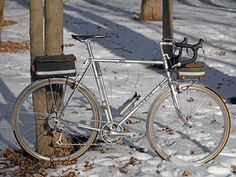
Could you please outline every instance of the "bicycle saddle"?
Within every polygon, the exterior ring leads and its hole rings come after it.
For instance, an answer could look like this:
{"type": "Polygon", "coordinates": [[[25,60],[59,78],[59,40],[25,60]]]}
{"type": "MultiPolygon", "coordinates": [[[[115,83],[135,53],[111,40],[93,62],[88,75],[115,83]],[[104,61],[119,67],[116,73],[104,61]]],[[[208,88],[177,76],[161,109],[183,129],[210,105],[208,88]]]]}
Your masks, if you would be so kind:
{"type": "Polygon", "coordinates": [[[108,36],[98,35],[76,35],[72,34],[72,36],[71,34],[72,38],[80,41],[84,41],[88,39],[95,38],[105,38],[108,36]]]}

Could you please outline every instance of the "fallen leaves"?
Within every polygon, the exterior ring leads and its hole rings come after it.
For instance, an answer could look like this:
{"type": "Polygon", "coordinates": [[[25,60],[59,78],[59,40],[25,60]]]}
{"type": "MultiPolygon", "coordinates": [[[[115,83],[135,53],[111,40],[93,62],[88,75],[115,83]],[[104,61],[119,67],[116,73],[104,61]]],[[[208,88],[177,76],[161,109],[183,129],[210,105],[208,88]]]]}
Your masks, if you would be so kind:
{"type": "Polygon", "coordinates": [[[16,24],[16,21],[12,20],[3,20],[2,26],[10,26],[16,24]]]}
{"type": "Polygon", "coordinates": [[[184,170],[182,174],[182,176],[192,176],[192,172],[188,170],[184,170]]]}
{"type": "MultiPolygon", "coordinates": [[[[36,159],[34,159],[30,156],[22,154],[24,153],[17,152],[9,148],[7,148],[3,153],[3,155],[7,160],[8,161],[5,166],[4,168],[7,169],[7,168],[20,167],[13,172],[11,173],[15,173],[11,175],[15,176],[23,176],[27,177],[31,176],[38,177],[44,177],[48,175],[46,171],[46,169],[52,168],[54,169],[60,166],[64,165],[68,165],[75,164],[76,161],[45,161],[43,160],[39,161],[36,159]]],[[[72,173],[68,176],[65,177],[74,177],[73,174],[73,172],[70,172],[72,173]]]]}
{"type": "MultiPolygon", "coordinates": [[[[6,41],[0,41],[0,53],[14,53],[23,51],[28,50],[30,49],[28,48],[30,48],[28,43],[26,42],[22,42],[6,41]]],[[[16,21],[12,20],[4,20],[2,24],[2,26],[10,26],[16,24],[16,21]]]]}
{"type": "Polygon", "coordinates": [[[131,156],[128,162],[123,165],[123,166],[119,168],[119,172],[125,174],[127,174],[129,169],[128,168],[130,165],[135,166],[139,164],[140,164],[140,160],[137,158],[131,156]]]}
{"type": "Polygon", "coordinates": [[[225,56],[226,54],[226,52],[224,51],[220,51],[218,52],[214,52],[218,55],[221,56],[225,56]]]}
{"type": "Polygon", "coordinates": [[[236,174],[236,165],[232,165],[231,168],[232,173],[235,174],[236,174]]]}
{"type": "Polygon", "coordinates": [[[29,48],[30,48],[28,43],[26,42],[20,42],[6,41],[2,41],[0,44],[0,53],[4,53],[2,52],[9,53],[9,52],[12,53],[20,52],[22,51],[29,50],[29,48]]]}
{"type": "Polygon", "coordinates": [[[131,158],[129,160],[128,165],[133,165],[134,166],[140,164],[140,160],[137,158],[131,156],[131,158]]]}
{"type": "Polygon", "coordinates": [[[93,167],[93,166],[90,162],[86,161],[85,162],[84,167],[84,171],[88,171],[94,168],[93,167]]]}

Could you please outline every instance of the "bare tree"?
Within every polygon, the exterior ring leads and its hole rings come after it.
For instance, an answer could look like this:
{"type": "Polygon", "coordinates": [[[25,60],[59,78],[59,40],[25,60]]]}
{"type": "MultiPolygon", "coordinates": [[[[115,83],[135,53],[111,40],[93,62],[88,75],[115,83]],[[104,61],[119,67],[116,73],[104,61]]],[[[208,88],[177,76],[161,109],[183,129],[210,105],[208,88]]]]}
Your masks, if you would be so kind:
{"type": "Polygon", "coordinates": [[[1,38],[2,26],[4,18],[4,0],[0,0],[0,44],[1,42],[1,38]]]}
{"type": "Polygon", "coordinates": [[[157,21],[162,20],[161,2],[161,0],[142,0],[141,11],[139,18],[140,21],[145,20],[143,21],[150,20],[155,20],[157,21]]]}
{"type": "Polygon", "coordinates": [[[46,12],[45,25],[45,55],[61,55],[63,52],[63,0],[45,0],[45,8],[46,12]]]}
{"type": "MultiPolygon", "coordinates": [[[[31,64],[36,56],[41,56],[46,55],[50,56],[55,55],[59,55],[63,54],[63,0],[30,0],[30,30],[31,60],[31,64]],[[45,5],[45,25],[43,25],[43,15],[44,17],[43,9],[43,5],[45,5]]],[[[44,117],[40,116],[40,118],[35,115],[36,125],[36,147],[38,152],[46,155],[51,156],[55,155],[58,151],[62,151],[62,149],[54,146],[56,140],[58,140],[57,135],[53,136],[50,134],[44,133],[48,131],[46,129],[45,132],[42,128],[45,122],[48,117],[44,117]]],[[[47,89],[42,88],[42,89],[35,91],[33,95],[34,107],[35,112],[44,112],[49,113],[52,106],[52,99],[49,95],[47,89]],[[40,103],[36,101],[40,98],[40,103]]],[[[63,141],[65,142],[67,141],[63,136],[63,141]]],[[[47,113],[42,115],[48,115],[47,113]]]]}
{"type": "Polygon", "coordinates": [[[43,0],[30,0],[30,48],[31,60],[31,64],[32,64],[35,57],[36,56],[40,56],[44,55],[43,40],[44,39],[43,34],[43,0]]]}

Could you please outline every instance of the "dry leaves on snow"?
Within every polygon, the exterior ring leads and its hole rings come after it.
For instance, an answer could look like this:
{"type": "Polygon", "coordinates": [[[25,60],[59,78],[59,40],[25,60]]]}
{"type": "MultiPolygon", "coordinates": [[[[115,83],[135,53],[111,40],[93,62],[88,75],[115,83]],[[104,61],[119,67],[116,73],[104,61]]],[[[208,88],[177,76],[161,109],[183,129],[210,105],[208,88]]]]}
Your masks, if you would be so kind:
{"type": "Polygon", "coordinates": [[[2,26],[10,26],[16,24],[16,21],[12,20],[3,20],[2,26]]]}
{"type": "Polygon", "coordinates": [[[0,44],[0,52],[3,53],[3,52],[8,53],[6,52],[10,53],[14,53],[23,51],[28,50],[29,50],[29,44],[26,42],[20,42],[6,41],[2,41],[0,44]]]}
{"type": "MultiPolygon", "coordinates": [[[[46,169],[52,168],[54,169],[60,166],[65,165],[69,165],[74,164],[77,162],[75,160],[69,161],[42,161],[44,160],[38,161],[37,159],[33,159],[31,156],[25,155],[19,152],[17,152],[9,148],[3,152],[4,157],[7,159],[7,162],[4,168],[6,168],[4,169],[16,167],[18,166],[19,168],[13,172],[11,173],[15,173],[11,175],[15,176],[21,176],[28,177],[32,176],[39,177],[44,177],[48,175],[46,171],[46,169]]],[[[70,172],[69,174],[64,177],[73,177],[74,172],[70,172]]]]}

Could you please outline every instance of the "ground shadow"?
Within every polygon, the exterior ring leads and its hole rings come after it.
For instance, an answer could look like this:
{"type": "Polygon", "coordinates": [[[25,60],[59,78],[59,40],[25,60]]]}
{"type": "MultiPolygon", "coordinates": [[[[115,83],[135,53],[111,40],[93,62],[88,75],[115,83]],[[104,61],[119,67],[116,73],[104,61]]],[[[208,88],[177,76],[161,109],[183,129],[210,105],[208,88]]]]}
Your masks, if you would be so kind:
{"type": "MultiPolygon", "coordinates": [[[[150,39],[140,33],[138,33],[130,28],[124,21],[124,24],[118,23],[102,16],[98,16],[90,9],[81,9],[78,7],[66,4],[64,6],[65,10],[76,13],[84,18],[74,17],[76,16],[71,16],[65,13],[64,15],[65,19],[65,24],[64,22],[65,27],[73,33],[84,34],[96,34],[107,35],[109,38],[102,41],[101,40],[95,41],[113,53],[118,57],[127,58],[154,58],[156,52],[152,51],[159,50],[159,46],[157,42],[150,39]],[[142,50],[132,50],[135,48],[142,48],[142,50]]],[[[130,16],[130,13],[124,11],[124,15],[130,16]]],[[[157,27],[157,29],[161,30],[161,23],[157,27]]],[[[107,9],[107,6],[102,7],[107,9]]],[[[142,26],[141,23],[137,22],[138,23],[142,26]]]]}
{"type": "MultiPolygon", "coordinates": [[[[11,127],[11,108],[14,103],[16,99],[16,98],[13,94],[10,89],[4,82],[0,77],[0,93],[2,96],[5,102],[0,103],[0,120],[1,124],[3,124],[7,126],[11,127]]],[[[11,140],[8,139],[9,132],[6,132],[7,128],[6,130],[2,129],[0,132],[0,141],[6,142],[5,143],[9,146],[15,146],[11,140]]]]}
{"type": "Polygon", "coordinates": [[[181,0],[175,0],[181,3],[192,7],[205,8],[215,8],[215,9],[227,12],[234,12],[235,14],[236,10],[235,7],[231,7],[233,6],[229,7],[223,6],[219,4],[217,4],[217,3],[210,0],[197,0],[203,5],[198,5],[194,3],[198,1],[193,2],[195,1],[181,0]]]}
{"type": "MultiPolygon", "coordinates": [[[[126,16],[128,22],[132,18],[132,14],[136,13],[131,10],[123,9],[114,6],[110,4],[105,4],[102,2],[95,0],[84,0],[88,5],[88,7],[85,7],[73,4],[65,3],[64,6],[65,11],[64,16],[65,21],[64,22],[65,27],[72,33],[87,34],[102,34],[110,36],[109,40],[96,41],[101,45],[119,57],[128,58],[146,58],[151,59],[155,58],[156,54],[159,49],[158,41],[151,40],[144,35],[133,30],[131,26],[126,25],[130,23],[119,23],[108,18],[103,15],[98,16],[96,12],[96,6],[98,6],[105,11],[105,10],[114,11],[114,15],[115,14],[122,16],[126,16]],[[73,12],[73,16],[69,15],[73,12]],[[134,50],[135,48],[140,50],[134,50]]],[[[218,90],[225,100],[234,94],[232,90],[225,92],[225,89],[227,89],[229,83],[225,85],[223,81],[230,80],[232,87],[234,87],[236,82],[235,77],[230,76],[220,71],[215,68],[207,68],[208,78],[204,82],[209,85],[213,88],[218,90]],[[223,85],[222,84],[214,82],[220,78],[221,78],[223,85]]],[[[217,8],[221,8],[221,10],[227,10],[227,8],[214,2],[209,0],[205,1],[199,0],[200,3],[207,5],[208,6],[203,8],[208,8],[212,7],[217,8]]],[[[26,8],[29,8],[29,0],[17,0],[16,2],[26,8]]],[[[193,7],[200,8],[198,6],[185,0],[176,0],[180,3],[193,7]]],[[[177,29],[175,33],[182,36],[186,36],[193,39],[194,37],[181,31],[177,29]]],[[[226,50],[223,45],[219,46],[214,46],[214,44],[208,43],[209,46],[216,48],[220,50],[226,50]]],[[[157,33],[161,31],[161,23],[156,23],[156,29],[157,33]]],[[[217,21],[208,21],[208,23],[217,23],[217,21]]],[[[229,64],[222,61],[218,61],[219,63],[224,64],[229,64]]],[[[221,41],[222,43],[226,43],[228,41],[221,41]]],[[[206,24],[208,19],[204,19],[206,24]]],[[[212,57],[210,60],[214,60],[212,57]]],[[[198,20],[198,17],[195,19],[198,20]]]]}

